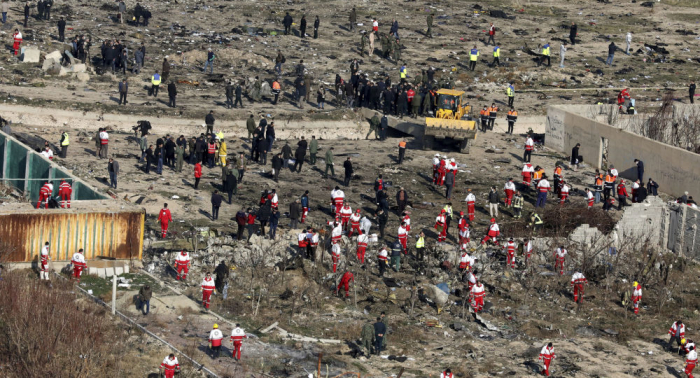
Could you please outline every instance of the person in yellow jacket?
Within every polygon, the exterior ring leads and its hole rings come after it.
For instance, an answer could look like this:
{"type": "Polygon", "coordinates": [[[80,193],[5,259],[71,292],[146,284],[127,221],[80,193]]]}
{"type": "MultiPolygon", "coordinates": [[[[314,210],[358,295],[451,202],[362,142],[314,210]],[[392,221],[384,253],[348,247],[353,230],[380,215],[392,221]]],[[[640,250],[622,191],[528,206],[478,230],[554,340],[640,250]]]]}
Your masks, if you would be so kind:
{"type": "Polygon", "coordinates": [[[158,92],[160,83],[161,83],[161,77],[158,72],[157,69],[154,74],[153,76],[152,74],[151,81],[152,85],[151,92],[154,97],[157,97],[158,92]]]}
{"type": "Polygon", "coordinates": [[[500,46],[496,45],[493,49],[493,57],[494,59],[491,65],[494,66],[500,66],[500,46]]]}
{"type": "Polygon", "coordinates": [[[418,238],[417,242],[416,243],[416,258],[421,261],[424,259],[425,243],[425,235],[423,231],[421,231],[417,238],[418,238]]]}
{"type": "Polygon", "coordinates": [[[547,66],[550,67],[551,65],[551,58],[550,47],[549,43],[546,43],[542,48],[542,55],[538,63],[538,68],[546,59],[547,63],[547,66]]]}
{"type": "MultiPolygon", "coordinates": [[[[63,131],[61,136],[60,143],[61,147],[60,156],[62,158],[66,158],[67,154],[67,150],[69,146],[70,142],[69,141],[69,136],[67,132],[68,131],[63,131]]],[[[64,123],[65,127],[66,123],[64,123]]]]}
{"type": "Polygon", "coordinates": [[[474,45],[474,46],[470,51],[470,55],[469,70],[474,71],[477,60],[479,56],[479,52],[476,45],[474,45]]]}
{"type": "Polygon", "coordinates": [[[227,152],[227,145],[223,138],[223,133],[221,138],[219,138],[220,143],[219,150],[219,154],[220,162],[221,166],[226,166],[227,152]]]}

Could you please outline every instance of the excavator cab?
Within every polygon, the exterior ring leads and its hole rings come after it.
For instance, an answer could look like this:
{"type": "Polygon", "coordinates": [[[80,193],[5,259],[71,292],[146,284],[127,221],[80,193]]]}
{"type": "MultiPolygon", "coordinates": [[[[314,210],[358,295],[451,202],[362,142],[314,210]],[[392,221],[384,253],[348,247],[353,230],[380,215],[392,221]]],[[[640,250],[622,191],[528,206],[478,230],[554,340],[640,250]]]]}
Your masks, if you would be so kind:
{"type": "Polygon", "coordinates": [[[471,107],[469,105],[463,106],[463,98],[464,92],[462,91],[447,89],[441,89],[437,92],[438,98],[438,109],[435,118],[460,120],[464,115],[469,113],[471,107]]]}
{"type": "Polygon", "coordinates": [[[471,140],[476,139],[476,131],[475,122],[468,117],[472,106],[463,104],[463,99],[464,91],[449,89],[440,89],[437,93],[437,111],[434,118],[430,117],[426,117],[426,126],[424,135],[423,146],[426,149],[432,149],[436,140],[443,141],[447,140],[450,141],[458,142],[460,152],[464,153],[468,153],[471,140]]]}

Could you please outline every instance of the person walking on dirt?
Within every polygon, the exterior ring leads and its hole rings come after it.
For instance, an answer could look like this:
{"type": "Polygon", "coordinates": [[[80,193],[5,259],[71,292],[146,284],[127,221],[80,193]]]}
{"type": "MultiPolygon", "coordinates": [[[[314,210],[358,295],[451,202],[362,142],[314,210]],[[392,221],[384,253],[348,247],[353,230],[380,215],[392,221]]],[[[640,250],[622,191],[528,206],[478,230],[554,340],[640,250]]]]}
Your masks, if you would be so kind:
{"type": "Polygon", "coordinates": [[[178,361],[174,354],[171,354],[165,358],[159,367],[159,371],[162,372],[165,378],[174,378],[176,372],[180,373],[180,366],[178,361]]]}
{"type": "Polygon", "coordinates": [[[232,357],[240,362],[241,356],[242,343],[243,339],[247,339],[248,337],[245,332],[241,327],[240,329],[240,324],[236,324],[236,328],[232,330],[231,339],[231,343],[234,349],[233,352],[232,357]]]}
{"type": "Polygon", "coordinates": [[[539,361],[543,361],[543,369],[541,373],[542,375],[549,376],[549,370],[551,362],[556,357],[554,351],[553,344],[550,342],[542,348],[541,352],[539,356],[539,361]]]}
{"type": "Polygon", "coordinates": [[[218,328],[218,324],[213,324],[213,328],[210,332],[208,340],[209,340],[209,347],[212,351],[212,359],[216,359],[220,356],[221,346],[223,338],[223,334],[218,328]]]}
{"type": "Polygon", "coordinates": [[[375,342],[374,326],[369,319],[368,322],[364,324],[361,333],[362,343],[362,347],[364,350],[364,354],[366,358],[370,358],[372,350],[372,346],[375,342]]]}

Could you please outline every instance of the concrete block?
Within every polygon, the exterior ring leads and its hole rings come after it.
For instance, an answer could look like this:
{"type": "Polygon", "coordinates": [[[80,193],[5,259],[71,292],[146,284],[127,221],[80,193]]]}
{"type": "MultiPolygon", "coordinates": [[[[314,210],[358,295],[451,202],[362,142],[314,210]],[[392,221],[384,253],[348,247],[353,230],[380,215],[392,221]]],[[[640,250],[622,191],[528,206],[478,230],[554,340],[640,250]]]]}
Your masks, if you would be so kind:
{"type": "Polygon", "coordinates": [[[115,266],[114,271],[117,276],[124,274],[124,268],[122,267],[116,267],[115,266]]]}
{"type": "Polygon", "coordinates": [[[100,268],[88,267],[88,275],[98,275],[98,269],[100,268]]]}
{"type": "Polygon", "coordinates": [[[38,63],[40,59],[40,52],[37,46],[30,46],[25,49],[23,55],[23,62],[30,63],[38,63]]]}
{"type": "Polygon", "coordinates": [[[124,265],[123,270],[124,268],[124,273],[127,274],[130,272],[129,264],[128,263],[124,265]]]}
{"type": "Polygon", "coordinates": [[[99,278],[103,278],[103,279],[107,277],[105,268],[97,268],[97,274],[99,278]]]}
{"type": "Polygon", "coordinates": [[[60,61],[62,56],[61,52],[57,50],[45,55],[45,59],[47,60],[51,60],[60,61]]]}
{"type": "Polygon", "coordinates": [[[44,71],[48,71],[48,70],[59,62],[59,60],[56,60],[52,58],[50,59],[45,59],[42,65],[42,70],[44,71]]]}
{"type": "Polygon", "coordinates": [[[78,73],[86,72],[86,65],[81,63],[79,64],[75,64],[71,66],[71,72],[78,73]]]}
{"type": "Polygon", "coordinates": [[[74,77],[78,80],[82,82],[86,82],[89,81],[90,77],[91,76],[87,73],[85,72],[82,72],[74,74],[74,77]]]}
{"type": "Polygon", "coordinates": [[[58,76],[64,76],[68,75],[69,71],[65,68],[66,67],[60,66],[58,73],[58,76]]]}
{"type": "Polygon", "coordinates": [[[106,277],[110,277],[114,276],[115,270],[114,268],[105,268],[105,273],[106,277]]]}

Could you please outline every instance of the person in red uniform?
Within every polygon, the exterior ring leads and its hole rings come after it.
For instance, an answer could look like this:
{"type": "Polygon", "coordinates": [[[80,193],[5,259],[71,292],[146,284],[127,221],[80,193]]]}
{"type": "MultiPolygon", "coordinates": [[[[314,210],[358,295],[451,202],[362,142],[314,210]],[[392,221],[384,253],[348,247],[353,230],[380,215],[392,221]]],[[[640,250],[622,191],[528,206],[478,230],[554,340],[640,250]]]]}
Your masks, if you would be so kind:
{"type": "Polygon", "coordinates": [[[459,242],[460,246],[469,243],[469,239],[468,235],[469,225],[466,217],[465,216],[463,211],[460,211],[460,217],[458,221],[459,238],[459,242]]]}
{"type": "Polygon", "coordinates": [[[38,200],[36,208],[39,209],[42,203],[43,203],[46,209],[50,208],[49,207],[49,201],[53,193],[53,186],[50,182],[46,182],[41,188],[39,194],[39,200],[38,200]]]}
{"type": "Polygon", "coordinates": [[[494,243],[496,246],[500,245],[497,239],[497,238],[500,234],[500,230],[498,225],[496,222],[495,218],[491,218],[489,227],[486,236],[482,239],[481,244],[485,244],[490,238],[494,243]]]}
{"type": "Polygon", "coordinates": [[[188,253],[183,249],[176,257],[175,261],[175,265],[177,272],[176,280],[180,280],[181,276],[184,281],[187,277],[189,268],[191,266],[190,257],[188,253]]]}
{"type": "Polygon", "coordinates": [[[13,44],[14,56],[18,55],[20,48],[21,42],[22,44],[23,38],[21,32],[20,33],[18,29],[15,29],[15,31],[13,35],[13,44]]]}
{"type": "Polygon", "coordinates": [[[691,346],[687,348],[689,350],[688,354],[686,358],[686,364],[684,369],[684,373],[686,374],[688,378],[694,378],[693,374],[692,373],[697,363],[697,353],[694,346],[691,346]]]}
{"type": "Polygon", "coordinates": [[[240,360],[241,358],[242,343],[243,339],[247,339],[248,337],[242,328],[240,328],[240,324],[236,324],[236,328],[232,330],[231,338],[231,342],[234,348],[232,357],[235,359],[240,360]]]}
{"type": "Polygon", "coordinates": [[[215,282],[211,277],[211,273],[207,272],[205,277],[202,282],[201,286],[203,297],[202,301],[204,306],[208,311],[210,304],[210,300],[212,293],[216,294],[215,282]]]}
{"type": "Polygon", "coordinates": [[[164,202],[164,208],[160,210],[160,212],[158,218],[161,224],[161,228],[162,238],[166,238],[169,222],[173,221],[170,210],[168,208],[168,204],[164,202]]]}
{"type": "Polygon", "coordinates": [[[80,278],[82,274],[82,272],[86,267],[86,263],[85,259],[83,255],[83,249],[79,249],[79,251],[72,256],[71,264],[73,267],[73,278],[77,280],[78,284],[80,282],[80,278]]]}
{"type": "Polygon", "coordinates": [[[517,247],[517,245],[514,241],[512,237],[511,237],[508,242],[504,245],[504,249],[506,250],[507,257],[506,268],[511,267],[511,268],[515,268],[515,251],[517,247]]]}
{"type": "Polygon", "coordinates": [[[166,357],[161,364],[159,370],[164,373],[165,378],[173,378],[175,375],[175,373],[180,371],[180,366],[178,361],[174,354],[170,354],[170,355],[166,357]]]}
{"type": "Polygon", "coordinates": [[[441,187],[444,183],[445,178],[447,171],[446,164],[447,166],[447,157],[443,156],[440,162],[438,169],[438,180],[437,185],[441,187]]]}
{"type": "Polygon", "coordinates": [[[472,192],[470,188],[466,191],[468,192],[467,196],[465,200],[467,202],[467,206],[469,221],[474,221],[475,217],[475,204],[476,198],[474,194],[472,192]]]}
{"type": "Polygon", "coordinates": [[[339,295],[341,287],[344,288],[346,298],[349,297],[349,288],[350,282],[354,282],[354,276],[352,272],[346,271],[342,277],[335,293],[339,295]]]}
{"type": "Polygon", "coordinates": [[[626,201],[626,200],[629,196],[627,192],[625,184],[623,180],[621,180],[617,187],[618,201],[619,201],[618,206],[618,210],[622,210],[622,206],[627,206],[626,201]]]}
{"type": "Polygon", "coordinates": [[[223,338],[223,334],[218,328],[218,324],[214,324],[209,336],[209,346],[212,351],[213,358],[218,358],[220,354],[221,346],[223,338]]]}
{"type": "Polygon", "coordinates": [[[471,288],[469,298],[471,302],[471,305],[475,313],[479,312],[483,309],[484,303],[485,290],[483,285],[477,280],[475,284],[471,288]]]}
{"type": "Polygon", "coordinates": [[[352,237],[353,233],[356,232],[361,235],[360,225],[361,215],[361,210],[357,208],[356,212],[349,217],[350,224],[351,228],[349,232],[348,237],[352,237]]]}
{"type": "Polygon", "coordinates": [[[434,227],[438,232],[438,237],[437,241],[438,243],[443,242],[446,240],[446,210],[442,209],[440,214],[436,217],[436,221],[434,227]]]}
{"type": "Polygon", "coordinates": [[[401,244],[403,248],[405,256],[408,252],[407,245],[407,239],[408,235],[406,227],[407,227],[405,223],[402,222],[398,230],[398,239],[401,244]]]}
{"type": "Polygon", "coordinates": [[[49,263],[50,257],[49,244],[48,240],[42,248],[40,256],[41,260],[41,267],[40,278],[45,280],[49,280],[49,263]]]}
{"type": "Polygon", "coordinates": [[[195,181],[194,188],[195,190],[199,188],[198,187],[200,180],[202,176],[202,167],[200,162],[197,162],[194,167],[194,173],[195,181]]]}
{"type": "Polygon", "coordinates": [[[554,351],[553,344],[550,342],[542,348],[541,352],[539,356],[539,360],[543,362],[544,366],[544,370],[541,373],[542,375],[549,376],[549,368],[552,360],[556,357],[554,351]]]}
{"type": "Polygon", "coordinates": [[[582,303],[584,294],[584,284],[587,284],[588,282],[584,275],[580,272],[575,272],[572,276],[571,284],[574,289],[574,299],[576,303],[582,303]]]}
{"type": "Polygon", "coordinates": [[[450,369],[449,368],[442,372],[440,378],[454,378],[454,376],[450,369]]]}
{"type": "Polygon", "coordinates": [[[350,218],[352,215],[352,210],[348,202],[344,201],[342,207],[339,212],[341,219],[341,224],[343,229],[347,229],[350,223],[350,218]]]}
{"type": "Polygon", "coordinates": [[[59,195],[61,198],[61,208],[70,208],[71,206],[70,201],[72,192],[72,188],[70,184],[64,179],[63,179],[60,184],[59,189],[59,195]]]}
{"type": "Polygon", "coordinates": [[[359,231],[359,234],[357,240],[357,257],[361,264],[365,264],[365,255],[368,242],[369,239],[368,236],[361,231],[359,231]]]}

